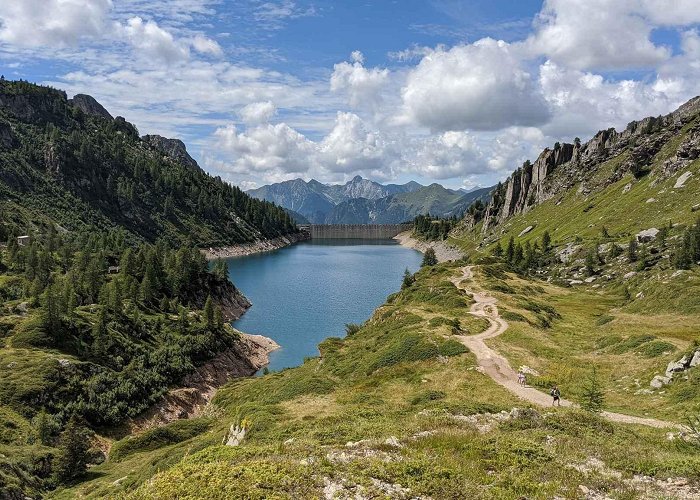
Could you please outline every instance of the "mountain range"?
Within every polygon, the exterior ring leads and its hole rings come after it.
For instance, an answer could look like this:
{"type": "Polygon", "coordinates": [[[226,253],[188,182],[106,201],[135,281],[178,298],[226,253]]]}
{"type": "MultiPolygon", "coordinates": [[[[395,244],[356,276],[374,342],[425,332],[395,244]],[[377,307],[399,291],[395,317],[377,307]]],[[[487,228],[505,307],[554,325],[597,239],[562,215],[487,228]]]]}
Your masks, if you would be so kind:
{"type": "Polygon", "coordinates": [[[297,222],[308,222],[318,224],[388,224],[404,222],[422,214],[446,217],[460,215],[476,200],[488,201],[491,188],[481,188],[468,192],[446,188],[436,183],[424,186],[414,181],[403,184],[382,184],[357,176],[344,184],[324,184],[313,179],[307,182],[301,179],[296,179],[264,186],[247,191],[250,196],[266,201],[273,202],[289,211],[297,222]]]}

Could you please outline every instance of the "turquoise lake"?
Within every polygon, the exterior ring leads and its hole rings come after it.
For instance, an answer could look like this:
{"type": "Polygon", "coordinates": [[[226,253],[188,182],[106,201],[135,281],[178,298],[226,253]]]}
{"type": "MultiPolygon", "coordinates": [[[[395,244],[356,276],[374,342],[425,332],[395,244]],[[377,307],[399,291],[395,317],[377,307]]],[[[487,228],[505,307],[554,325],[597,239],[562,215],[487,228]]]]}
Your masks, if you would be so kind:
{"type": "Polygon", "coordinates": [[[254,304],[241,318],[233,323],[234,327],[247,333],[264,335],[275,340],[282,347],[271,354],[269,369],[276,370],[300,365],[306,357],[319,355],[317,345],[328,336],[344,337],[346,323],[360,323],[368,319],[376,308],[385,302],[387,296],[399,290],[403,273],[406,268],[414,272],[419,268],[422,256],[419,252],[401,246],[392,240],[312,240],[271,252],[228,259],[230,279],[254,304]]]}

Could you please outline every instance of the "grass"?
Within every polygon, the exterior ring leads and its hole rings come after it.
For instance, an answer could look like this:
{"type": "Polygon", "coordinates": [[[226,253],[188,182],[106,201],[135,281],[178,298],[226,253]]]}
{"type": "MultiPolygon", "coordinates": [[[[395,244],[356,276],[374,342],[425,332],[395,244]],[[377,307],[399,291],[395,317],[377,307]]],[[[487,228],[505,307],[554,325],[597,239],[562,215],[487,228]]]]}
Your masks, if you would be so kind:
{"type": "MultiPolygon", "coordinates": [[[[435,269],[419,271],[415,287],[394,295],[352,337],[327,339],[320,346],[321,357],[308,359],[302,366],[257,378],[238,379],[221,388],[214,399],[217,419],[180,423],[115,444],[109,461],[90,470],[91,478],[73,488],[56,492],[56,498],[120,496],[132,498],[317,498],[329,484],[349,492],[385,497],[389,488],[409,488],[411,495],[437,498],[482,497],[496,498],[577,496],[579,483],[608,492],[626,492],[632,474],[648,474],[658,478],[681,476],[700,481],[700,450],[668,441],[663,430],[613,424],[580,411],[561,409],[519,413],[517,417],[495,422],[484,433],[463,419],[472,414],[482,419],[524,404],[476,369],[474,357],[450,338],[455,318],[467,325],[469,299],[449,282],[460,270],[444,263],[435,269]],[[243,445],[234,449],[219,445],[229,425],[244,418],[251,423],[243,445]],[[573,468],[594,456],[621,475],[618,479],[573,468]],[[431,300],[434,289],[445,295],[443,302],[431,300]],[[398,448],[385,442],[393,435],[402,443],[398,448]],[[451,357],[443,354],[455,347],[451,357]]],[[[579,380],[592,360],[606,360],[600,372],[610,407],[625,407],[631,413],[650,413],[668,417],[662,412],[691,407],[698,395],[690,384],[662,396],[664,403],[657,411],[649,405],[632,408],[635,399],[627,392],[616,398],[609,388],[615,381],[613,366],[620,366],[620,373],[642,373],[667,361],[665,353],[649,359],[641,351],[664,341],[683,350],[688,342],[668,337],[634,315],[618,311],[619,296],[588,296],[581,291],[525,281],[497,269],[477,268],[477,278],[468,286],[484,288],[500,281],[516,291],[516,295],[496,292],[502,308],[524,320],[513,321],[507,333],[491,342],[516,365],[520,361],[541,371],[542,378],[555,377],[567,395],[576,397],[579,380]],[[629,332],[635,317],[655,337],[641,342],[629,332]],[[536,325],[537,315],[549,314],[554,321],[547,330],[536,325]],[[622,355],[608,352],[621,344],[627,347],[622,355]],[[596,324],[606,314],[614,319],[596,324]]]]}

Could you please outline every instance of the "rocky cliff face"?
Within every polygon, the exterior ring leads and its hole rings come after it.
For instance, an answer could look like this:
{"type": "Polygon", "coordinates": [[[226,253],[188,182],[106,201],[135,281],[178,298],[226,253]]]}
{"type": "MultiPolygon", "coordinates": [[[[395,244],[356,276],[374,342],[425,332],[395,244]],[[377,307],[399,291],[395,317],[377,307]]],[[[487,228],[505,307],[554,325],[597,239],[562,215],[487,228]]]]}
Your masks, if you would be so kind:
{"type": "Polygon", "coordinates": [[[73,98],[68,100],[68,104],[83,111],[86,114],[100,117],[109,120],[113,119],[112,115],[96,100],[91,96],[84,94],[76,94],[73,98]]]}
{"type": "MultiPolygon", "coordinates": [[[[585,144],[558,144],[552,149],[546,148],[532,164],[527,162],[494,190],[483,217],[483,231],[487,232],[511,217],[524,212],[545,201],[560,196],[575,184],[583,181],[582,189],[584,193],[593,188],[585,183],[597,170],[601,164],[624,153],[626,157],[605,181],[605,185],[618,180],[628,171],[639,177],[646,173],[655,155],[688,123],[700,116],[700,97],[696,97],[666,116],[652,117],[632,122],[621,133],[613,129],[601,130],[585,144]]],[[[667,177],[700,156],[700,124],[695,124],[673,157],[665,162],[660,175],[667,177]]],[[[472,219],[466,222],[473,225],[476,221],[472,219]]]]}
{"type": "Polygon", "coordinates": [[[157,135],[145,135],[141,139],[155,149],[167,156],[183,164],[195,169],[199,170],[200,168],[196,161],[187,152],[185,144],[180,139],[170,139],[157,135]]]}

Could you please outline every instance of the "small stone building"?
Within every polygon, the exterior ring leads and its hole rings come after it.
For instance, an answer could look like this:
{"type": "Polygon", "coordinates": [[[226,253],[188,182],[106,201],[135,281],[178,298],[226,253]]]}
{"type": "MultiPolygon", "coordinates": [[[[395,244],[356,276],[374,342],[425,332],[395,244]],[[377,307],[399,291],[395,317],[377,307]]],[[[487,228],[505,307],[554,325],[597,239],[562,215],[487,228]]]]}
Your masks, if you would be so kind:
{"type": "Polygon", "coordinates": [[[17,242],[19,246],[26,246],[30,244],[31,242],[31,238],[28,234],[23,236],[18,236],[17,238],[17,242]]]}

